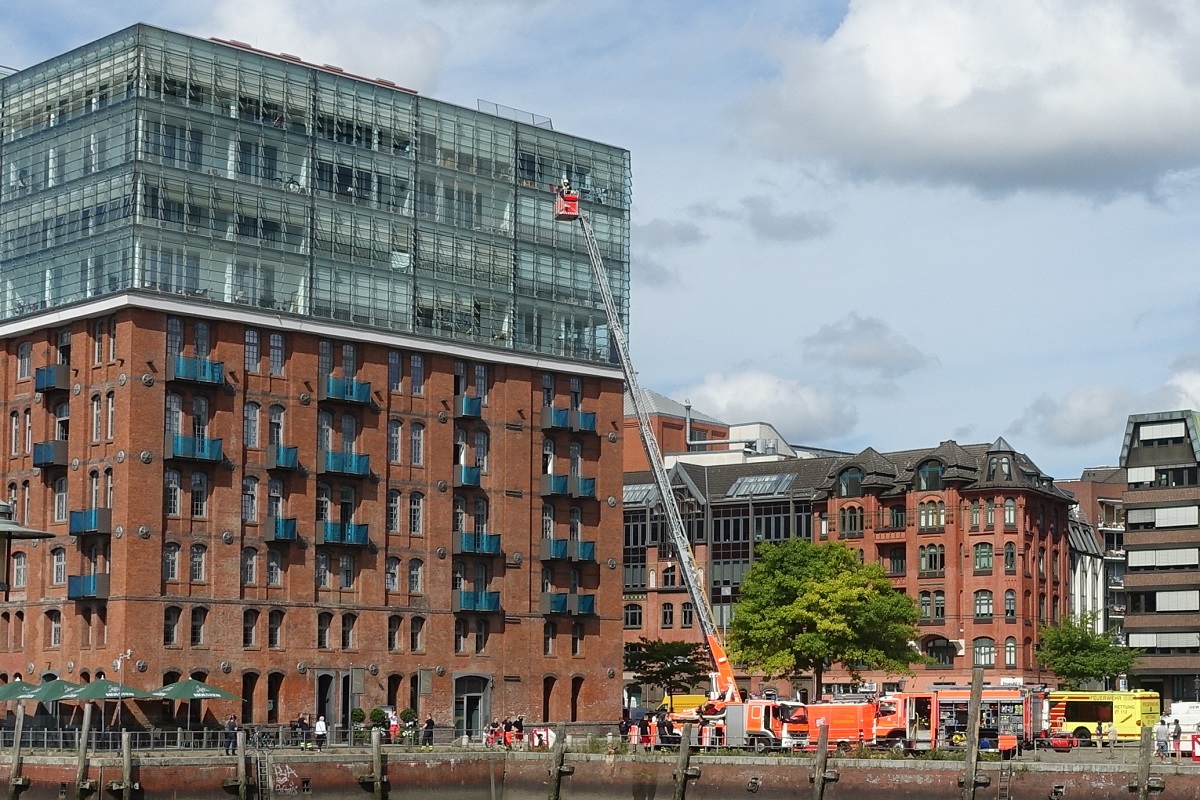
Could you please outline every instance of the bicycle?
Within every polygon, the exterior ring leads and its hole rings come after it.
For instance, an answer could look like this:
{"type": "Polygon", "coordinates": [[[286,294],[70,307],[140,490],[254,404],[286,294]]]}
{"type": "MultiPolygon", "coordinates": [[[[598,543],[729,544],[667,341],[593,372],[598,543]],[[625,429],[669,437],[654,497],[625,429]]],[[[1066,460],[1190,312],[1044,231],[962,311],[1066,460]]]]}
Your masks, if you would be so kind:
{"type": "Polygon", "coordinates": [[[248,730],[247,733],[246,743],[249,748],[260,751],[265,750],[273,750],[278,744],[275,737],[265,731],[260,731],[248,730]]]}

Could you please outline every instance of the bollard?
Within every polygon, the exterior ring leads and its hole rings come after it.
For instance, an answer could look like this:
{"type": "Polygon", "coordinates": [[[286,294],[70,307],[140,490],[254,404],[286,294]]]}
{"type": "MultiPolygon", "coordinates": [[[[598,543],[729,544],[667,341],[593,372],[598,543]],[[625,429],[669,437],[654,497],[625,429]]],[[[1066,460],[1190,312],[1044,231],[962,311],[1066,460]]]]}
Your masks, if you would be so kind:
{"type": "Polygon", "coordinates": [[[968,709],[968,715],[966,735],[966,754],[963,774],[959,782],[962,789],[962,800],[974,800],[977,781],[979,727],[981,712],[983,681],[983,667],[975,667],[972,671],[972,681],[968,709]]]}
{"type": "Polygon", "coordinates": [[[811,779],[813,786],[813,800],[823,800],[825,788],[828,757],[829,730],[828,725],[822,722],[818,727],[818,738],[814,769],[811,779]]]}
{"type": "Polygon", "coordinates": [[[673,800],[685,800],[687,785],[688,780],[698,778],[700,774],[699,768],[690,767],[691,723],[684,723],[680,737],[679,752],[675,770],[673,774],[674,785],[673,800]]]}
{"type": "Polygon", "coordinates": [[[1149,727],[1143,726],[1141,733],[1141,738],[1138,757],[1138,767],[1136,779],[1136,784],[1131,784],[1129,788],[1137,792],[1137,800],[1147,800],[1148,795],[1151,787],[1150,768],[1155,746],[1153,736],[1153,730],[1149,727]]]}
{"type": "Polygon", "coordinates": [[[237,770],[238,788],[238,796],[239,800],[247,800],[248,796],[247,763],[246,765],[246,731],[240,728],[236,733],[237,770]]]}
{"type": "Polygon", "coordinates": [[[121,735],[122,759],[122,800],[132,800],[134,785],[132,774],[132,733],[122,730],[121,735]]]}
{"type": "Polygon", "coordinates": [[[20,789],[29,785],[29,779],[22,774],[22,756],[21,747],[23,736],[24,714],[24,704],[19,702],[16,707],[16,714],[12,760],[12,764],[9,783],[8,800],[16,800],[20,789]]]}
{"type": "Polygon", "coordinates": [[[562,776],[573,774],[573,766],[564,764],[567,744],[567,738],[565,734],[565,726],[562,722],[556,727],[556,740],[552,756],[552,765],[550,771],[550,788],[547,800],[560,800],[561,794],[561,784],[562,776]]]}
{"type": "Polygon", "coordinates": [[[93,782],[86,779],[87,769],[87,753],[93,707],[91,703],[84,704],[82,723],[78,745],[75,786],[76,786],[76,797],[81,800],[94,789],[93,782]]]}

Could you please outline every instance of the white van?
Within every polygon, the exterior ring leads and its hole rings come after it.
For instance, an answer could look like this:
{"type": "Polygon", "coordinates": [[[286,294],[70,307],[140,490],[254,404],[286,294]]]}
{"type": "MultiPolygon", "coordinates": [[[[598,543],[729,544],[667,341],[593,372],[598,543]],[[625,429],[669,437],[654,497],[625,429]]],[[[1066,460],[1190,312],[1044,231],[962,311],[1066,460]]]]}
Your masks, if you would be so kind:
{"type": "Polygon", "coordinates": [[[1174,701],[1165,716],[1169,727],[1173,727],[1174,721],[1178,718],[1182,732],[1180,746],[1181,752],[1190,753],[1192,748],[1192,735],[1200,735],[1200,702],[1180,701],[1174,701]]]}

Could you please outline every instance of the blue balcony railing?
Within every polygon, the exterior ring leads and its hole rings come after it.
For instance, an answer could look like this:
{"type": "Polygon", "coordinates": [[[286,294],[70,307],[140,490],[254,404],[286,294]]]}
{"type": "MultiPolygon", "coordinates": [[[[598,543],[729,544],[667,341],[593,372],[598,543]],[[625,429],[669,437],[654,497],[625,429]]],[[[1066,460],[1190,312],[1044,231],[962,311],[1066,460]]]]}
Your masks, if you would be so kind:
{"type": "Polygon", "coordinates": [[[476,487],[480,486],[480,481],[481,471],[479,467],[474,467],[462,465],[455,465],[454,472],[454,485],[457,487],[476,487]]]}
{"type": "Polygon", "coordinates": [[[170,451],[167,457],[206,461],[221,461],[223,456],[223,440],[180,435],[172,435],[170,442],[170,451]]]}
{"type": "Polygon", "coordinates": [[[369,454],[348,453],[337,451],[326,451],[320,458],[321,468],[319,472],[361,476],[370,475],[369,454]]]}
{"type": "Polygon", "coordinates": [[[542,429],[565,429],[569,428],[569,410],[565,408],[543,407],[541,415],[541,425],[542,429]]]}
{"type": "Polygon", "coordinates": [[[596,478],[572,477],[569,483],[568,494],[573,497],[580,498],[595,498],[596,494],[596,478]]]}
{"type": "Polygon", "coordinates": [[[460,396],[456,396],[454,402],[454,412],[456,417],[480,418],[482,414],[482,399],[478,397],[460,396]]]}
{"type": "Polygon", "coordinates": [[[280,469],[295,470],[299,469],[298,446],[270,445],[267,450],[267,469],[280,469]]]}
{"type": "Polygon", "coordinates": [[[596,543],[593,541],[579,541],[571,540],[572,546],[570,556],[573,560],[583,562],[595,562],[596,558],[596,543]]]}
{"type": "Polygon", "coordinates": [[[496,591],[482,591],[460,590],[453,593],[452,604],[452,611],[457,612],[462,611],[483,612],[487,613],[500,611],[500,593],[496,591]]]}
{"type": "Polygon", "coordinates": [[[62,364],[37,368],[35,372],[35,392],[47,392],[55,390],[67,390],[71,387],[70,366],[62,364]]]}
{"type": "Polygon", "coordinates": [[[111,509],[105,508],[90,509],[70,512],[69,517],[69,534],[74,535],[93,533],[111,533],[111,509]]]}
{"type": "Polygon", "coordinates": [[[496,555],[501,554],[501,542],[499,534],[492,534],[469,532],[460,532],[456,534],[458,549],[454,552],[463,554],[496,555]]]}
{"type": "Polygon", "coordinates": [[[596,413],[575,410],[571,410],[570,414],[569,427],[574,431],[596,433],[596,413]]]}
{"type": "Polygon", "coordinates": [[[343,523],[326,521],[321,523],[322,541],[317,543],[365,546],[369,543],[367,524],[343,523]]]}
{"type": "Polygon", "coordinates": [[[596,613],[595,594],[575,594],[570,596],[568,606],[570,613],[581,615],[593,615],[596,613]]]}
{"type": "Polygon", "coordinates": [[[360,381],[353,379],[328,376],[320,385],[319,400],[334,400],[353,403],[366,404],[371,403],[371,382],[360,381]]]}
{"type": "Polygon", "coordinates": [[[567,601],[568,595],[565,593],[548,593],[542,593],[540,605],[540,612],[543,614],[567,614],[567,601]]]}
{"type": "Polygon", "coordinates": [[[219,385],[224,383],[224,366],[223,362],[216,361],[179,355],[167,361],[167,380],[187,381],[206,384],[215,384],[219,385]]]}
{"type": "Polygon", "coordinates": [[[567,560],[569,553],[569,542],[565,539],[541,539],[541,547],[540,558],[543,560],[567,560]]]}
{"type": "Polygon", "coordinates": [[[68,599],[80,599],[107,598],[109,594],[110,576],[106,574],[92,574],[88,575],[76,575],[68,576],[67,595],[68,599]]]}
{"type": "Polygon", "coordinates": [[[568,494],[568,480],[567,476],[543,475],[541,478],[541,495],[545,496],[558,495],[564,496],[568,494]]]}
{"type": "Polygon", "coordinates": [[[297,520],[294,518],[267,518],[266,525],[266,540],[280,542],[293,542],[297,541],[297,520]]]}
{"type": "Polygon", "coordinates": [[[64,440],[56,440],[52,441],[34,443],[32,455],[34,467],[66,466],[68,460],[67,449],[68,443],[64,440]]]}

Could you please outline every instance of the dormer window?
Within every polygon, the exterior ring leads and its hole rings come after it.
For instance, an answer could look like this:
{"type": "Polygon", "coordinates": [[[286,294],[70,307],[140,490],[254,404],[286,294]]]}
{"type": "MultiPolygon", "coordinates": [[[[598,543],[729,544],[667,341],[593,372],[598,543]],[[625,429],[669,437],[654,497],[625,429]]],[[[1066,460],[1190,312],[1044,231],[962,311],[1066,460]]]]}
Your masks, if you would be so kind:
{"type": "Polygon", "coordinates": [[[942,478],[944,467],[939,461],[928,461],[921,465],[918,471],[918,489],[922,491],[940,491],[943,487],[943,483],[942,478]]]}
{"type": "Polygon", "coordinates": [[[841,475],[839,481],[839,496],[845,498],[862,496],[862,479],[863,475],[862,471],[856,468],[851,468],[844,471],[841,475]]]}

